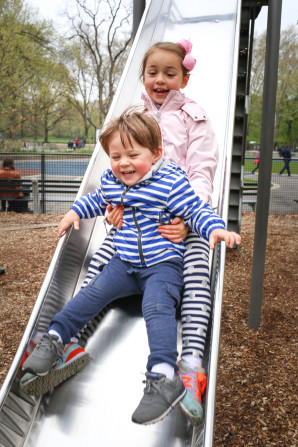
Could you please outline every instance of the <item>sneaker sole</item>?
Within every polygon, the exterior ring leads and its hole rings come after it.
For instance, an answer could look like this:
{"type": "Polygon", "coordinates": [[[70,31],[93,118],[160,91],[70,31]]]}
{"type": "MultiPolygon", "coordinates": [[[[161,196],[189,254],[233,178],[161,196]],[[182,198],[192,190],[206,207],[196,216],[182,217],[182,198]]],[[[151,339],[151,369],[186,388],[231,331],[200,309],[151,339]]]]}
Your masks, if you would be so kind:
{"type": "Polygon", "coordinates": [[[174,408],[181,400],[185,396],[186,392],[185,388],[183,391],[171,405],[171,406],[167,408],[167,409],[163,414],[156,418],[149,421],[141,422],[139,422],[133,419],[132,418],[133,422],[143,425],[148,425],[156,423],[164,419],[174,408]]]}
{"type": "Polygon", "coordinates": [[[183,398],[179,403],[180,406],[182,410],[185,414],[192,425],[197,427],[198,426],[202,423],[204,416],[203,409],[201,406],[199,413],[200,414],[193,414],[186,405],[187,405],[187,400],[186,402],[187,397],[186,395],[184,400],[183,398]],[[185,403],[184,401],[185,399],[185,403]]]}
{"type": "Polygon", "coordinates": [[[25,378],[26,375],[21,379],[20,384],[20,389],[25,393],[31,395],[41,395],[51,391],[60,384],[69,378],[74,375],[82,369],[87,365],[90,359],[89,354],[85,352],[83,355],[69,362],[62,368],[50,371],[47,375],[41,376],[36,375],[32,375],[31,379],[22,382],[25,378]]]}

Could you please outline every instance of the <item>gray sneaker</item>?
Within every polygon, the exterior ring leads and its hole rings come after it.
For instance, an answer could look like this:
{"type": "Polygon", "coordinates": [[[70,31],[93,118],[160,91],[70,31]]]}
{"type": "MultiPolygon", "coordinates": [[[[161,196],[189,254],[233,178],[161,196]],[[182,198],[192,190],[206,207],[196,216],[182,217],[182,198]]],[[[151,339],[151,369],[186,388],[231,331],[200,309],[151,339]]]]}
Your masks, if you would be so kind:
{"type": "Polygon", "coordinates": [[[31,354],[26,360],[23,365],[22,369],[25,371],[34,373],[37,375],[46,375],[54,364],[56,364],[62,358],[64,349],[64,345],[58,341],[58,337],[56,335],[52,335],[45,333],[41,338],[39,342],[31,354]]]}
{"type": "Polygon", "coordinates": [[[146,375],[146,386],[144,390],[144,394],[138,406],[132,416],[132,421],[136,423],[145,425],[155,423],[165,418],[179,401],[182,399],[186,392],[182,381],[179,376],[175,376],[172,380],[167,379],[164,374],[151,373],[147,372],[146,375]]]}

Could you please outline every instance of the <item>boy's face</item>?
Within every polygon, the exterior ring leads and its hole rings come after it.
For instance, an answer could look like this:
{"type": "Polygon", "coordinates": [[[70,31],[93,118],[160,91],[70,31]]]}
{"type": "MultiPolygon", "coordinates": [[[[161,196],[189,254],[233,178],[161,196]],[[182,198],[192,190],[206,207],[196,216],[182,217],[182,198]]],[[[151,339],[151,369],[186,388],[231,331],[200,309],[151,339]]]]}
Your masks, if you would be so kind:
{"type": "Polygon", "coordinates": [[[122,144],[119,132],[116,132],[111,138],[109,142],[109,154],[112,170],[115,176],[125,184],[129,186],[135,185],[140,180],[149,172],[151,168],[161,157],[162,151],[160,146],[158,153],[152,153],[149,148],[141,146],[131,137],[132,147],[128,141],[126,149],[122,144]]]}
{"type": "Polygon", "coordinates": [[[156,104],[163,104],[170,90],[174,90],[178,91],[186,86],[189,78],[189,76],[184,77],[180,57],[173,52],[160,49],[156,49],[148,58],[143,77],[144,86],[147,93],[156,104]]]}

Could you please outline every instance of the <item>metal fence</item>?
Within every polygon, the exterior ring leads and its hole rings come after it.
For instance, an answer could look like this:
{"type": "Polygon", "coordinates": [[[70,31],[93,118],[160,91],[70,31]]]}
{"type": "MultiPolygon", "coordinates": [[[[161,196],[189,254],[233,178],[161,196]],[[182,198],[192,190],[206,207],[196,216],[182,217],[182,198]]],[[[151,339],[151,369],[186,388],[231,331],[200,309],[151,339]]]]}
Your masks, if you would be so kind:
{"type": "MultiPolygon", "coordinates": [[[[38,182],[38,198],[35,197],[35,204],[38,200],[38,212],[49,213],[63,213],[69,210],[71,204],[75,198],[80,182],[83,177],[91,157],[91,154],[73,154],[75,153],[48,154],[0,153],[0,164],[7,155],[14,158],[16,170],[20,173],[22,179],[30,180],[38,182]]],[[[293,158],[290,163],[290,167],[291,177],[286,170],[283,174],[279,174],[284,165],[282,158],[274,158],[272,164],[271,190],[269,214],[294,214],[298,213],[298,159],[293,158]]],[[[253,158],[246,158],[245,162],[244,177],[244,188],[243,196],[242,211],[250,212],[255,209],[257,195],[258,173],[258,169],[253,172],[256,167],[253,158]]],[[[31,210],[33,206],[33,196],[32,203],[31,210]]]]}
{"type": "MultiPolygon", "coordinates": [[[[273,158],[272,163],[271,188],[270,195],[269,214],[298,214],[298,158],[293,158],[289,164],[290,174],[290,177],[286,169],[281,175],[280,173],[284,167],[284,163],[282,158],[273,158]]],[[[254,158],[245,158],[244,179],[244,191],[243,196],[242,211],[248,212],[255,210],[255,206],[257,197],[258,173],[258,169],[254,170],[257,166],[254,162],[254,158]]]]}
{"type": "MultiPolygon", "coordinates": [[[[0,164],[6,156],[13,157],[16,170],[20,173],[22,179],[31,180],[38,185],[38,198],[37,200],[35,192],[32,196],[31,210],[34,204],[38,200],[38,208],[35,212],[48,213],[64,213],[68,211],[75,198],[80,185],[91,157],[91,154],[63,154],[46,154],[44,153],[40,154],[0,153],[0,164]]],[[[37,188],[31,188],[35,191],[37,188]]]]}

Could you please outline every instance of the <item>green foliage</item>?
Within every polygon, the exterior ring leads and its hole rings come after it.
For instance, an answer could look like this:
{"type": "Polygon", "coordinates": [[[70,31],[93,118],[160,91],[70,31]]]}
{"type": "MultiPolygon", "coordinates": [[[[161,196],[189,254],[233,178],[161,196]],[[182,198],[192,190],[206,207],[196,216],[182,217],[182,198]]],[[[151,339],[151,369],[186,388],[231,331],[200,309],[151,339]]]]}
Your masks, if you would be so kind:
{"type": "MultiPolygon", "coordinates": [[[[289,143],[293,147],[297,147],[298,123],[298,97],[297,93],[298,77],[298,57],[297,32],[295,26],[291,26],[285,30],[281,34],[279,56],[279,66],[276,105],[275,134],[274,138],[275,146],[283,146],[289,143]]],[[[255,39],[252,66],[249,106],[248,127],[247,141],[260,141],[262,102],[265,57],[266,41],[266,33],[264,33],[255,39]]]]}
{"type": "Polygon", "coordinates": [[[69,15],[73,35],[67,39],[56,32],[51,22],[38,20],[22,0],[0,0],[0,132],[5,138],[27,140],[29,135],[35,140],[49,141],[54,134],[58,139],[65,138],[85,137],[94,142],[96,129],[102,124],[111,102],[123,68],[124,60],[130,40],[129,32],[123,30],[123,24],[131,29],[129,22],[130,12],[123,15],[125,1],[119,0],[117,4],[106,0],[98,0],[95,12],[88,10],[85,2],[74,0],[76,14],[73,18],[69,15]]]}

